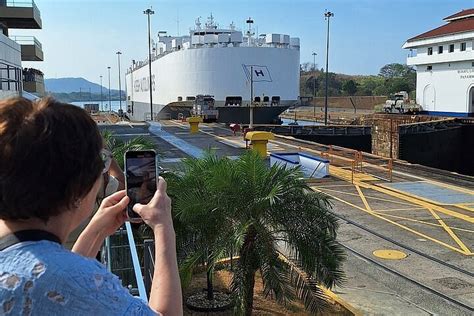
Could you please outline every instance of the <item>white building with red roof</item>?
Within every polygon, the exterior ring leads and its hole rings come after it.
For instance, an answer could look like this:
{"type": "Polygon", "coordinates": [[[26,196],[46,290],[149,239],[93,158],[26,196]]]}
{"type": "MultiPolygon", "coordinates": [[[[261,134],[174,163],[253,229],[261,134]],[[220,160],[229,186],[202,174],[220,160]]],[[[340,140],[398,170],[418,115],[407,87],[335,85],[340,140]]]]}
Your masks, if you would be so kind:
{"type": "Polygon", "coordinates": [[[408,39],[403,48],[410,49],[411,53],[407,59],[407,65],[416,66],[417,72],[416,102],[422,106],[424,111],[436,115],[465,116],[474,116],[474,8],[461,11],[443,19],[448,23],[437,28],[408,39]]]}

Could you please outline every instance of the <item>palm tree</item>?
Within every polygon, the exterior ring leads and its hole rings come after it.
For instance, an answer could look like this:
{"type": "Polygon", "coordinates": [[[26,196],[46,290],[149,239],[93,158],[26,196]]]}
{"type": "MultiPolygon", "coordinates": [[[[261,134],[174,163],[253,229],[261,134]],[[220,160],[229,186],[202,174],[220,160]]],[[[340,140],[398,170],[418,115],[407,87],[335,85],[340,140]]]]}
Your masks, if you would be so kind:
{"type": "Polygon", "coordinates": [[[142,136],[135,137],[130,139],[126,141],[122,141],[114,137],[112,131],[105,129],[101,133],[105,143],[107,147],[112,153],[114,158],[119,166],[123,171],[124,165],[124,155],[126,151],[133,150],[144,150],[155,149],[155,145],[153,141],[142,136]]]}
{"type": "Polygon", "coordinates": [[[269,167],[255,152],[249,152],[234,161],[209,155],[202,160],[191,159],[188,163],[186,186],[181,186],[180,191],[176,198],[176,215],[182,220],[194,224],[195,236],[204,247],[197,247],[198,251],[189,254],[186,264],[192,266],[202,257],[203,249],[207,252],[208,274],[212,274],[213,263],[225,254],[225,250],[237,249],[240,257],[232,279],[231,288],[235,301],[235,313],[239,315],[250,315],[252,311],[255,280],[258,270],[262,278],[265,296],[270,296],[285,305],[297,298],[301,299],[309,311],[315,313],[324,309],[327,299],[319,285],[330,288],[341,283],[344,277],[342,266],[344,252],[336,240],[337,220],[330,211],[330,203],[324,195],[311,191],[298,169],[286,169],[280,166],[269,167]]]}
{"type": "Polygon", "coordinates": [[[214,300],[213,274],[216,261],[222,257],[230,245],[221,239],[226,237],[222,230],[221,224],[224,219],[224,213],[217,211],[215,200],[220,194],[219,189],[221,189],[208,179],[215,179],[222,171],[231,167],[230,160],[226,158],[220,159],[210,152],[201,159],[184,159],[183,169],[175,183],[171,183],[170,188],[173,195],[177,226],[180,230],[177,234],[179,252],[184,253],[186,257],[181,266],[180,270],[184,287],[190,282],[193,271],[198,264],[205,263],[207,270],[207,300],[214,300]]]}

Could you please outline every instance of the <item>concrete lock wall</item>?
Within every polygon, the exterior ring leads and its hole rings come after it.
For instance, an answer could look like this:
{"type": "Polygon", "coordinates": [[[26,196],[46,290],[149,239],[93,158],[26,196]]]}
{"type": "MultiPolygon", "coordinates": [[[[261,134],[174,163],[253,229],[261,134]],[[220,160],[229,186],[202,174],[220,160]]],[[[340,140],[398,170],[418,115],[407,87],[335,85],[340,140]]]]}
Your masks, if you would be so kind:
{"type": "MultiPolygon", "coordinates": [[[[353,102],[357,110],[373,110],[376,105],[384,104],[388,97],[384,96],[347,96],[343,97],[328,97],[328,107],[335,108],[349,109],[354,110],[353,102]]],[[[312,106],[316,105],[318,107],[324,107],[325,101],[325,97],[315,97],[308,105],[312,106]]]]}
{"type": "Polygon", "coordinates": [[[372,152],[371,141],[371,134],[365,135],[294,135],[294,137],[305,140],[312,141],[323,144],[328,145],[334,145],[338,146],[366,152],[370,153],[372,152]]]}
{"type": "Polygon", "coordinates": [[[422,116],[420,115],[416,116],[385,114],[378,114],[374,116],[372,123],[371,148],[373,154],[389,158],[399,158],[399,129],[400,125],[437,120],[441,118],[437,117],[422,116]]]}
{"type": "MultiPolygon", "coordinates": [[[[426,133],[410,134],[400,135],[399,154],[399,158],[410,162],[435,168],[458,172],[462,169],[463,161],[461,153],[463,148],[466,148],[462,138],[463,128],[462,126],[444,130],[434,131],[426,133]]],[[[472,169],[471,172],[466,174],[472,174],[472,169]]],[[[464,170],[465,175],[467,170],[464,170]]],[[[473,163],[465,162],[469,164],[473,163]]]]}

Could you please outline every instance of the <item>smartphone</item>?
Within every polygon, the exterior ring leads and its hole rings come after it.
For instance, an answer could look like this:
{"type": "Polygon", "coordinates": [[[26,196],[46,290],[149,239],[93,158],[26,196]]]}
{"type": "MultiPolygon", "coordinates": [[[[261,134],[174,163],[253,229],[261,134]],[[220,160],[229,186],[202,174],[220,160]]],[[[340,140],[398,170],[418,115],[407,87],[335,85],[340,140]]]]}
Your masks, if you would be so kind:
{"type": "Polygon", "coordinates": [[[136,203],[147,204],[153,197],[157,188],[157,170],[156,152],[152,150],[145,150],[143,151],[127,151],[125,154],[125,183],[127,195],[129,197],[130,201],[127,207],[127,216],[129,221],[134,222],[139,222],[143,220],[137,213],[133,211],[133,207],[136,203]]]}

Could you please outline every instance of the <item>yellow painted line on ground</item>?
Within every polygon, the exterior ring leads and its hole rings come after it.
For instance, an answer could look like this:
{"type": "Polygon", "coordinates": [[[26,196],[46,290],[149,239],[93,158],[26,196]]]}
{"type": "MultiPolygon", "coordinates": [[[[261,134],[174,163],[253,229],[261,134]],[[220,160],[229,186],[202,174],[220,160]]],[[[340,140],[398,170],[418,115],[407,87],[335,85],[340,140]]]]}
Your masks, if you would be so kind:
{"type": "MultiPolygon", "coordinates": [[[[413,229],[391,220],[379,214],[373,212],[349,202],[337,197],[326,193],[326,194],[339,201],[369,214],[373,215],[373,216],[388,222],[398,227],[413,233],[423,238],[427,239],[443,246],[447,248],[462,254],[467,255],[462,249],[459,249],[437,239],[427,235],[419,232],[413,229]]],[[[316,188],[312,187],[315,190],[324,193],[316,188]]]]}
{"type": "Polygon", "coordinates": [[[365,183],[359,184],[363,187],[370,188],[374,190],[406,201],[415,204],[422,206],[426,208],[429,208],[434,210],[471,223],[474,223],[474,218],[464,214],[444,208],[444,207],[439,206],[435,203],[430,203],[425,201],[417,196],[412,195],[403,191],[387,187],[382,185],[365,183]]]}
{"type": "Polygon", "coordinates": [[[328,188],[339,187],[353,187],[353,184],[335,184],[333,185],[318,185],[319,188],[324,188],[324,189],[328,188]]]}
{"type": "Polygon", "coordinates": [[[373,211],[367,201],[362,191],[358,185],[356,185],[356,190],[357,190],[360,197],[363,203],[366,208],[366,210],[370,212],[371,213],[373,213],[373,211]]]}
{"type": "MultiPolygon", "coordinates": [[[[404,205],[413,207],[417,206],[416,204],[412,204],[404,202],[396,201],[393,200],[376,197],[366,195],[365,194],[366,198],[388,202],[396,204],[404,205]]],[[[337,190],[329,189],[323,187],[322,189],[326,191],[329,191],[342,194],[354,196],[358,196],[358,194],[342,191],[337,190]]],[[[422,209],[424,209],[424,207],[419,207],[422,209]]],[[[319,185],[318,188],[320,188],[319,185]]]]}
{"type": "Polygon", "coordinates": [[[474,212],[474,209],[461,204],[454,204],[453,206],[466,210],[472,212],[474,212]]]}
{"type": "Polygon", "coordinates": [[[402,208],[386,209],[382,209],[374,210],[374,212],[378,212],[383,213],[387,212],[404,211],[415,211],[425,209],[424,207],[414,207],[412,208],[402,208]]]}
{"type": "Polygon", "coordinates": [[[464,254],[469,255],[473,254],[470,250],[459,238],[452,230],[433,210],[428,208],[428,210],[444,229],[451,237],[461,248],[466,253],[464,254]]]}
{"type": "MultiPolygon", "coordinates": [[[[383,213],[379,213],[379,211],[375,211],[374,209],[374,212],[387,217],[391,217],[403,220],[414,222],[430,226],[441,227],[443,226],[440,224],[433,223],[424,221],[395,215],[383,213]]],[[[463,232],[474,233],[474,230],[470,230],[462,228],[450,226],[451,229],[461,231],[463,232]]]]}
{"type": "MultiPolygon", "coordinates": [[[[352,174],[353,174],[351,170],[347,170],[330,164],[329,166],[329,170],[330,174],[340,179],[350,182],[352,181],[352,174]]],[[[355,172],[353,176],[354,181],[374,181],[379,180],[369,175],[365,174],[357,173],[355,172]]]]}

